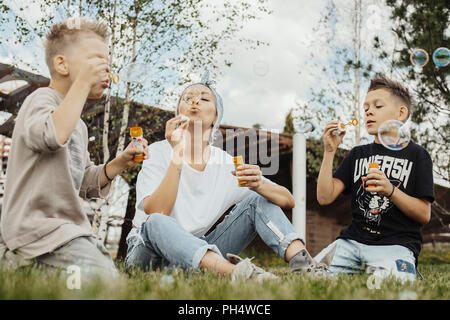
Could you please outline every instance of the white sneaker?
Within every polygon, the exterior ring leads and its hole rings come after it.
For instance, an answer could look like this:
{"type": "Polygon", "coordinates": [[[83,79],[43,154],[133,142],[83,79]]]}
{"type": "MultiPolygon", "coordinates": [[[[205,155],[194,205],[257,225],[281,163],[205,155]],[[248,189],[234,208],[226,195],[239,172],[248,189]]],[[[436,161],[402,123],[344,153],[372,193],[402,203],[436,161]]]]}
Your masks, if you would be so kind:
{"type": "Polygon", "coordinates": [[[252,279],[256,279],[259,283],[267,279],[278,279],[278,277],[271,273],[266,271],[259,267],[253,264],[249,258],[243,259],[236,255],[227,253],[227,258],[231,263],[236,265],[231,275],[231,280],[234,281],[244,279],[242,280],[252,279]]]}
{"type": "Polygon", "coordinates": [[[291,258],[289,262],[291,272],[305,274],[316,277],[328,277],[328,267],[330,266],[323,262],[318,262],[310,256],[310,255],[305,248],[291,258]]]}

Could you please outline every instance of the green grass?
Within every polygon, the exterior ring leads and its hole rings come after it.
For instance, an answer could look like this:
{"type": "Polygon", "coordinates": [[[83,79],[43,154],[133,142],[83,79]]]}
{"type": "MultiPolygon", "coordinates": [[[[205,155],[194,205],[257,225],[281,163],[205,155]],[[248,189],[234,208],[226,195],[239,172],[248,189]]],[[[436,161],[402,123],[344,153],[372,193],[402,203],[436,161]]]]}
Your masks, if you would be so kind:
{"type": "MultiPolygon", "coordinates": [[[[368,276],[364,274],[351,277],[341,275],[335,279],[315,279],[304,276],[290,274],[288,267],[281,259],[273,254],[256,255],[255,263],[278,275],[281,279],[274,281],[267,281],[261,284],[253,281],[231,283],[228,278],[210,273],[186,271],[173,272],[166,270],[145,273],[141,271],[126,272],[120,262],[121,275],[119,279],[92,279],[84,281],[80,290],[69,290],[66,285],[67,273],[52,273],[33,267],[27,267],[14,271],[0,266],[0,299],[180,299],[184,300],[221,299],[372,299],[397,299],[402,292],[414,292],[418,299],[450,299],[450,251],[425,251],[421,254],[419,269],[426,280],[403,284],[393,280],[389,280],[383,283],[380,290],[368,290],[366,283],[368,276]],[[171,285],[164,285],[160,279],[169,273],[175,280],[171,285]]],[[[241,256],[253,256],[253,252],[248,251],[241,256]]]]}

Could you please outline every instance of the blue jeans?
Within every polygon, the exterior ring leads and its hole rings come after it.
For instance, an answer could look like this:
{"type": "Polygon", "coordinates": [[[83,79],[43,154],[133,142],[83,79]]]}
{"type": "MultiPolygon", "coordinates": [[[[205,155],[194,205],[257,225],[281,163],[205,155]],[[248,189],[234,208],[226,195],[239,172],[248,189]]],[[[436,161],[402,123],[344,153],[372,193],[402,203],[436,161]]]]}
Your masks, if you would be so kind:
{"type": "Polygon", "coordinates": [[[127,237],[128,250],[125,262],[127,266],[137,266],[147,270],[160,267],[179,267],[183,269],[198,269],[201,261],[207,250],[211,250],[224,257],[227,253],[238,254],[250,244],[257,234],[261,237],[263,241],[283,259],[285,259],[285,251],[292,241],[298,239],[304,242],[296,232],[281,208],[256,193],[248,196],[238,204],[234,208],[214,230],[209,234],[200,238],[193,235],[182,228],[174,218],[158,213],[150,214],[135,236],[127,237]]]}
{"type": "Polygon", "coordinates": [[[392,276],[402,281],[413,281],[416,279],[415,258],[413,252],[409,249],[400,245],[367,245],[353,240],[345,239],[338,239],[320,252],[314,259],[319,260],[330,250],[336,245],[336,250],[330,266],[329,271],[332,275],[336,275],[340,273],[350,274],[364,272],[372,273],[376,270],[381,271],[381,275],[388,276],[392,276]]]}

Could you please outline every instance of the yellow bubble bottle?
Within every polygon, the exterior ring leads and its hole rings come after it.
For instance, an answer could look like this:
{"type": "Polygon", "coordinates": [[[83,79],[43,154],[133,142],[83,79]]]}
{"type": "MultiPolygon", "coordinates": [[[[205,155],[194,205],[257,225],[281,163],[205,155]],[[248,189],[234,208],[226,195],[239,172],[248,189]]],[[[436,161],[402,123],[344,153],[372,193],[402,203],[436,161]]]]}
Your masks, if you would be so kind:
{"type": "MultiPolygon", "coordinates": [[[[134,144],[143,150],[144,149],[143,142],[143,131],[141,127],[131,127],[130,130],[130,134],[132,138],[134,144]]],[[[136,154],[133,160],[137,162],[141,162],[145,159],[145,155],[143,154],[136,154]]]]}
{"type": "MultiPolygon", "coordinates": [[[[370,162],[368,168],[370,169],[372,168],[379,169],[379,164],[375,162],[370,162]]],[[[377,186],[375,185],[368,185],[368,188],[374,188],[377,186]]]]}
{"type": "MultiPolygon", "coordinates": [[[[236,171],[236,177],[239,170],[237,168],[242,165],[244,164],[242,156],[234,156],[233,159],[236,171]]],[[[241,185],[243,185],[247,183],[248,182],[244,181],[238,180],[238,184],[241,185]]]]}

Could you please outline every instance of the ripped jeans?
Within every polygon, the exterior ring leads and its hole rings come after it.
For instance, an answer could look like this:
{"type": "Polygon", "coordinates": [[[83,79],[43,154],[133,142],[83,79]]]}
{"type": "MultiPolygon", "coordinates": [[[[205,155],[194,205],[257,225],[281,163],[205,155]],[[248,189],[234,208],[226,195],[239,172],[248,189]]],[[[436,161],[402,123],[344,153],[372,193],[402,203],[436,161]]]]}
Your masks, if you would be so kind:
{"type": "Polygon", "coordinates": [[[199,269],[199,265],[207,250],[212,250],[225,258],[226,253],[238,254],[248,246],[254,238],[258,234],[267,245],[271,248],[285,261],[285,250],[292,241],[298,239],[305,243],[296,232],[280,207],[274,204],[258,194],[254,193],[248,196],[234,207],[232,211],[224,219],[211,233],[200,238],[193,235],[182,228],[174,218],[157,213],[151,214],[138,230],[127,237],[128,250],[125,261],[126,265],[140,267],[146,270],[163,267],[179,267],[183,269],[199,269]]]}
{"type": "Polygon", "coordinates": [[[414,281],[416,277],[415,258],[413,252],[409,249],[400,245],[368,245],[349,239],[345,239],[339,238],[321,251],[314,259],[320,261],[322,257],[335,247],[336,249],[328,271],[332,275],[337,275],[341,273],[348,274],[352,274],[361,272],[376,273],[381,278],[392,276],[401,281],[414,281]]]}

